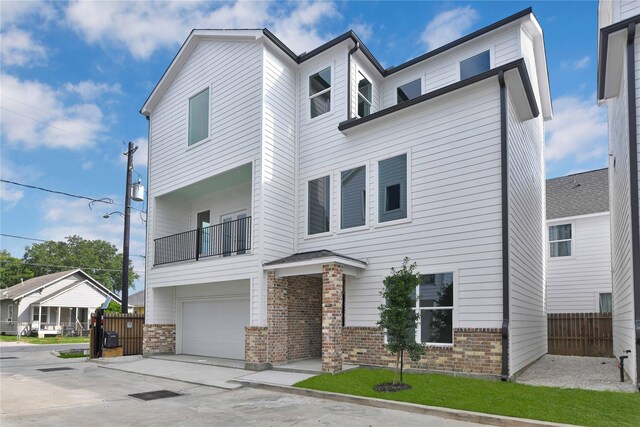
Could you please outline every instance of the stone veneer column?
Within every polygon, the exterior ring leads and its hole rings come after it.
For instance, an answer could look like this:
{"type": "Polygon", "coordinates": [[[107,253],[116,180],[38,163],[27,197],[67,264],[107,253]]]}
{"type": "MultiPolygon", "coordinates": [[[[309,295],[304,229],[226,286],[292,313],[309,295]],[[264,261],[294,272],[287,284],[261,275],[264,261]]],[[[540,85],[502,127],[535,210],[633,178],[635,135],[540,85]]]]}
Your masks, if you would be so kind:
{"type": "Polygon", "coordinates": [[[267,356],[267,350],[268,328],[265,326],[245,326],[245,369],[261,371],[261,370],[268,369],[267,356]]]}
{"type": "Polygon", "coordinates": [[[343,267],[337,264],[323,265],[322,288],[322,370],[326,372],[336,372],[342,370],[342,350],[341,346],[343,290],[344,289],[343,276],[343,267]]]}
{"type": "Polygon", "coordinates": [[[158,353],[175,353],[176,339],[176,324],[143,324],[143,355],[158,353]]]}
{"type": "Polygon", "coordinates": [[[288,339],[288,280],[285,278],[277,278],[275,272],[268,272],[267,287],[267,324],[268,328],[267,337],[267,361],[271,363],[281,363],[287,361],[288,347],[287,343],[288,339]]]}

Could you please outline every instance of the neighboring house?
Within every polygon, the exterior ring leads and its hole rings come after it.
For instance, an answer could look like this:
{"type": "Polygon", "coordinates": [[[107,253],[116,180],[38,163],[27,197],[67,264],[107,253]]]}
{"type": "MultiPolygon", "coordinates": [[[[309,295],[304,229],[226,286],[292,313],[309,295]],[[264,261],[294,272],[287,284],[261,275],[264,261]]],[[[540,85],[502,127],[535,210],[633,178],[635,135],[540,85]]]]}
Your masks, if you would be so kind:
{"type": "Polygon", "coordinates": [[[640,111],[637,100],[640,86],[640,1],[599,2],[599,29],[598,102],[607,105],[609,137],[609,171],[611,232],[614,353],[616,357],[629,356],[624,368],[633,382],[639,385],[640,367],[640,241],[638,151],[638,115],[640,111]]]}
{"type": "Polygon", "coordinates": [[[132,294],[128,298],[129,310],[137,314],[144,314],[145,303],[144,300],[144,290],[132,294]]]}
{"type": "Polygon", "coordinates": [[[600,169],[547,180],[546,186],[547,236],[547,313],[611,313],[611,261],[608,180],[608,169],[600,169]]]}
{"type": "Polygon", "coordinates": [[[120,298],[80,269],[77,269],[36,277],[0,291],[0,320],[2,327],[2,334],[14,335],[18,333],[24,336],[36,331],[41,336],[45,334],[59,334],[71,332],[81,334],[89,331],[90,314],[109,297],[120,303],[120,298]]]}
{"type": "Polygon", "coordinates": [[[340,371],[343,362],[376,365],[389,365],[395,361],[384,348],[384,332],[377,325],[383,279],[408,256],[424,277],[417,308],[423,317],[415,336],[428,347],[425,356],[413,367],[510,377],[546,353],[544,166],[543,142],[544,120],[552,117],[543,35],[530,8],[403,64],[385,70],[351,30],[306,54],[296,55],[268,30],[193,30],[140,111],[149,119],[149,191],[146,290],[145,353],[170,352],[244,359],[248,368],[258,369],[300,358],[319,357],[324,371],[340,371]]]}

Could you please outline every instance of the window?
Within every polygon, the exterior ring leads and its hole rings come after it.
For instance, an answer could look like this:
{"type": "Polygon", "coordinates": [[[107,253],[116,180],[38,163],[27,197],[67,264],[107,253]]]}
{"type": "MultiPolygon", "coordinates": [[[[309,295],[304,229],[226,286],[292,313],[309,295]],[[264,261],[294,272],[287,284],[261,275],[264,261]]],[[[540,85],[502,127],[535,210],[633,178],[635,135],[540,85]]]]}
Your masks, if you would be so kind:
{"type": "Polygon", "coordinates": [[[39,314],[40,310],[39,306],[32,306],[33,314],[32,318],[34,322],[40,320],[42,324],[43,323],[47,323],[48,319],[48,307],[42,307],[42,319],[39,319],[39,314]]]}
{"type": "Polygon", "coordinates": [[[208,88],[189,99],[189,126],[188,145],[192,145],[205,139],[208,138],[209,130],[209,90],[208,88]]]}
{"type": "Polygon", "coordinates": [[[309,77],[309,90],[310,112],[310,117],[314,118],[330,111],[331,105],[331,67],[327,67],[309,77]]]}
{"type": "Polygon", "coordinates": [[[421,79],[417,79],[417,80],[407,83],[397,88],[397,102],[398,104],[412,99],[417,97],[421,95],[421,79]]]}
{"type": "Polygon", "coordinates": [[[612,313],[612,297],[611,299],[612,294],[610,293],[600,293],[599,296],[599,313],[604,314],[612,313]]]}
{"type": "Polygon", "coordinates": [[[371,114],[372,96],[372,84],[360,73],[358,73],[359,77],[358,86],[358,116],[363,117],[367,116],[371,114]]]}
{"type": "Polygon", "coordinates": [[[378,222],[384,222],[407,218],[407,154],[398,156],[378,162],[378,222]]]}
{"type": "Polygon", "coordinates": [[[416,341],[424,343],[453,344],[453,326],[454,292],[453,273],[447,273],[432,274],[420,276],[423,280],[422,284],[416,288],[417,295],[416,308],[419,312],[420,318],[416,335],[416,341]]]}
{"type": "Polygon", "coordinates": [[[8,321],[12,321],[14,316],[14,309],[13,304],[9,304],[8,307],[8,312],[7,319],[8,321]]]}
{"type": "Polygon", "coordinates": [[[330,230],[330,177],[326,176],[308,182],[308,234],[311,235],[327,232],[330,230]]]}
{"type": "Polygon", "coordinates": [[[341,172],[341,229],[346,229],[365,225],[366,221],[366,166],[355,168],[341,172]]]}
{"type": "Polygon", "coordinates": [[[550,257],[563,257],[572,255],[572,233],[571,224],[562,224],[562,225],[549,226],[550,257]]]}
{"type": "Polygon", "coordinates": [[[490,51],[488,50],[464,60],[460,62],[460,80],[466,79],[482,73],[490,69],[490,51]]]}

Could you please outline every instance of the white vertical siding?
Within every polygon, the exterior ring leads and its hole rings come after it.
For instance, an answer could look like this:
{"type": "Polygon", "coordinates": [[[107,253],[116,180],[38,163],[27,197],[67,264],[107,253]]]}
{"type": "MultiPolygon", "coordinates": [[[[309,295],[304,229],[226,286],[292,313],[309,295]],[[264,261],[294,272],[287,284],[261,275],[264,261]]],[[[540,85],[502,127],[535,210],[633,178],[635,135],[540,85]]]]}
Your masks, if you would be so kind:
{"type": "Polygon", "coordinates": [[[509,292],[510,298],[509,365],[510,375],[513,375],[546,353],[547,349],[547,337],[545,303],[545,181],[543,145],[543,125],[542,116],[523,122],[519,119],[509,90],[507,114],[508,138],[508,149],[509,239],[509,292]]]}
{"type": "Polygon", "coordinates": [[[176,320],[175,308],[175,287],[168,287],[162,288],[148,287],[146,293],[145,319],[145,323],[150,324],[175,324],[176,320]]]}
{"type": "Polygon", "coordinates": [[[622,0],[614,2],[614,22],[616,22],[624,20],[640,14],[640,1],[636,0],[622,0]]]}
{"type": "Polygon", "coordinates": [[[423,93],[427,93],[437,89],[459,81],[459,62],[484,51],[490,50],[492,55],[492,68],[496,67],[520,58],[519,31],[519,26],[515,24],[501,29],[463,44],[440,55],[433,57],[407,69],[392,75],[385,79],[384,85],[383,106],[385,108],[396,104],[396,87],[422,77],[423,93]]]}
{"type": "Polygon", "coordinates": [[[593,216],[588,216],[565,220],[560,218],[547,221],[547,226],[572,223],[573,252],[571,257],[547,258],[547,301],[548,313],[565,313],[598,312],[599,306],[598,293],[611,293],[611,246],[609,213],[593,216]]]}

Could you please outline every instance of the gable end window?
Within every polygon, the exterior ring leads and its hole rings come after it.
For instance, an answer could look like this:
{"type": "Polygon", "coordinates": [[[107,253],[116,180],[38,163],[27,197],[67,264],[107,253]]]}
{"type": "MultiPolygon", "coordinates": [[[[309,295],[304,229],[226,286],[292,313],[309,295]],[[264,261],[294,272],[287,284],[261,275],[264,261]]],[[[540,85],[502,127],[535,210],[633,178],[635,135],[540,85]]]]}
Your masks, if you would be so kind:
{"type": "Polygon", "coordinates": [[[372,84],[360,73],[358,73],[359,78],[358,83],[358,116],[361,118],[367,116],[371,114],[372,98],[372,84]]]}
{"type": "Polygon", "coordinates": [[[326,176],[321,178],[315,179],[308,182],[308,205],[307,234],[311,235],[323,233],[330,231],[330,176],[326,176]]]}
{"type": "Polygon", "coordinates": [[[397,88],[397,104],[413,99],[421,95],[422,88],[421,79],[418,79],[411,82],[405,84],[397,88]]]}
{"type": "Polygon", "coordinates": [[[416,310],[421,314],[416,333],[416,341],[423,343],[453,344],[453,323],[454,301],[454,276],[452,272],[445,273],[422,275],[422,284],[416,288],[416,310]]]}
{"type": "Polygon", "coordinates": [[[314,118],[330,111],[331,107],[331,66],[309,76],[309,93],[310,117],[314,118]]]}
{"type": "Polygon", "coordinates": [[[340,229],[346,229],[366,225],[366,166],[355,168],[341,172],[341,222],[340,229]]]}
{"type": "Polygon", "coordinates": [[[549,226],[549,255],[551,258],[572,256],[572,224],[564,224],[560,225],[549,226]]]}
{"type": "Polygon", "coordinates": [[[188,145],[192,145],[208,138],[209,134],[209,88],[208,88],[189,99],[188,137],[188,145]]]}
{"type": "Polygon", "coordinates": [[[383,160],[378,163],[378,222],[384,222],[407,218],[407,155],[404,154],[399,156],[383,160]]]}
{"type": "Polygon", "coordinates": [[[460,62],[460,80],[466,79],[482,73],[490,69],[490,51],[488,50],[483,52],[466,59],[460,62]]]}

